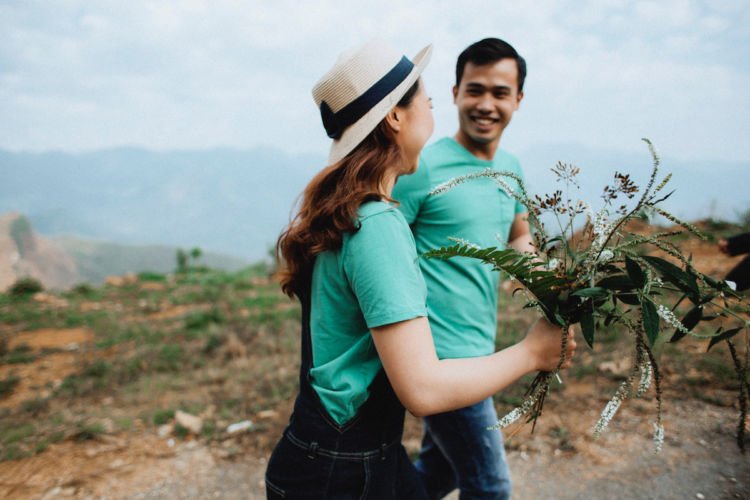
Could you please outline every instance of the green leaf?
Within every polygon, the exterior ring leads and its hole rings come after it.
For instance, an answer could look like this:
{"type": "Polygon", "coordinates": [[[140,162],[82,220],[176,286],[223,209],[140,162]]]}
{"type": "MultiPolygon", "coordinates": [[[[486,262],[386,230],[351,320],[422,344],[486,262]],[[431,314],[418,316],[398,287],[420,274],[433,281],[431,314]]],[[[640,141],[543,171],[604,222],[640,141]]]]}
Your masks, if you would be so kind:
{"type": "Polygon", "coordinates": [[[724,340],[727,340],[733,337],[745,327],[739,327],[737,328],[729,329],[718,335],[714,337],[712,337],[710,342],[707,348],[707,352],[716,344],[724,340]]]}
{"type": "Polygon", "coordinates": [[[644,288],[646,281],[646,275],[637,262],[630,258],[626,256],[625,259],[626,270],[630,278],[633,282],[637,288],[644,288]]]}
{"type": "Polygon", "coordinates": [[[642,259],[644,260],[666,280],[672,283],[682,290],[693,302],[698,302],[700,293],[696,278],[692,275],[684,271],[677,266],[661,258],[652,256],[643,256],[642,259]]]}
{"type": "Polygon", "coordinates": [[[614,320],[615,322],[616,316],[613,310],[612,312],[608,313],[604,320],[604,326],[607,327],[611,325],[614,320]]]}
{"type": "Polygon", "coordinates": [[[581,289],[575,291],[570,295],[587,298],[592,297],[603,297],[608,295],[607,289],[600,287],[591,287],[587,288],[581,289]]]}
{"type": "MultiPolygon", "coordinates": [[[[703,308],[699,306],[696,306],[689,311],[683,318],[681,322],[689,332],[701,321],[703,312],[703,308]]],[[[676,342],[688,334],[686,332],[677,328],[675,332],[669,342],[676,342]]]]}
{"type": "Polygon", "coordinates": [[[625,293],[616,295],[617,299],[624,303],[628,305],[639,305],[640,301],[638,295],[633,293],[625,293]]]}
{"type": "Polygon", "coordinates": [[[659,333],[659,318],[656,306],[650,299],[643,297],[641,303],[641,309],[644,329],[651,345],[654,345],[659,333]]]}
{"type": "Polygon", "coordinates": [[[589,301],[584,306],[580,322],[583,336],[590,348],[593,348],[595,331],[595,324],[593,312],[593,306],[589,301]]]}
{"type": "Polygon", "coordinates": [[[496,247],[480,248],[464,244],[458,244],[429,251],[422,255],[427,258],[433,258],[448,259],[454,257],[464,257],[477,259],[516,278],[539,302],[548,318],[553,322],[558,321],[557,315],[559,291],[567,288],[570,283],[569,279],[558,277],[554,271],[541,270],[535,269],[537,264],[529,254],[521,253],[511,248],[505,249],[497,249],[496,247]]]}
{"type": "Polygon", "coordinates": [[[625,274],[617,274],[601,279],[596,285],[600,287],[605,288],[612,290],[628,291],[636,288],[636,284],[625,274]]]}

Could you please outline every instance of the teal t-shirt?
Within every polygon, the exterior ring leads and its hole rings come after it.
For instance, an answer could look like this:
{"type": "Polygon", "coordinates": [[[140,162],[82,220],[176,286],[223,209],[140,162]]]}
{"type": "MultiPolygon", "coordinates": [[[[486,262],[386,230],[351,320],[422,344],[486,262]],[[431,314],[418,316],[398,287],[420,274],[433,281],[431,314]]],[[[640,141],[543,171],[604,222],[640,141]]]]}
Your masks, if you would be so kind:
{"type": "MultiPolygon", "coordinates": [[[[481,171],[490,168],[514,173],[522,178],[521,168],[517,158],[499,149],[492,161],[478,159],[452,138],[444,138],[423,149],[418,169],[413,175],[399,177],[391,197],[400,202],[400,209],[413,230],[418,253],[453,244],[448,237],[459,238],[484,247],[491,246],[502,248],[507,243],[510,229],[516,215],[527,211],[525,207],[511,197],[490,178],[481,178],[468,181],[440,195],[427,195],[434,187],[455,177],[481,171]]],[[[494,352],[497,316],[497,293],[499,273],[476,259],[456,258],[445,260],[421,258],[420,265],[427,287],[428,316],[437,352],[440,358],[458,358],[485,355],[494,352]]],[[[512,178],[505,178],[510,186],[518,187],[512,178]]]]}
{"type": "Polygon", "coordinates": [[[313,357],[313,367],[310,372],[311,383],[329,414],[337,423],[342,424],[354,417],[357,411],[368,398],[370,385],[382,367],[370,333],[371,328],[427,315],[426,302],[426,288],[417,260],[413,235],[401,212],[386,202],[367,202],[359,208],[359,230],[344,235],[342,247],[335,251],[328,251],[317,256],[313,271],[310,321],[313,357]]]}

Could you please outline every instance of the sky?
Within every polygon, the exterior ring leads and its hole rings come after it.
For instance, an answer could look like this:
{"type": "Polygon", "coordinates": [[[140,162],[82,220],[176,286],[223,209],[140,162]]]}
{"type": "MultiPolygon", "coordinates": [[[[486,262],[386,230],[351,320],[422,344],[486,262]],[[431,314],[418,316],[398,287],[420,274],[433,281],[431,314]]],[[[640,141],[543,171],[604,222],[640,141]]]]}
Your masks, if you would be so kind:
{"type": "Polygon", "coordinates": [[[313,85],[343,50],[374,37],[382,37],[411,57],[429,42],[434,45],[433,58],[423,77],[433,101],[436,127],[433,139],[455,133],[457,121],[451,94],[456,56],[468,45],[490,35],[509,41],[527,59],[528,73],[524,99],[501,143],[508,150],[528,150],[540,145],[576,144],[595,149],[642,151],[641,137],[651,138],[662,155],[681,159],[747,162],[750,158],[750,1],[629,0],[437,1],[235,1],[57,0],[0,0],[0,148],[16,151],[85,151],[124,146],[163,150],[274,147],[293,153],[326,154],[329,144],[310,93],[313,85]]]}

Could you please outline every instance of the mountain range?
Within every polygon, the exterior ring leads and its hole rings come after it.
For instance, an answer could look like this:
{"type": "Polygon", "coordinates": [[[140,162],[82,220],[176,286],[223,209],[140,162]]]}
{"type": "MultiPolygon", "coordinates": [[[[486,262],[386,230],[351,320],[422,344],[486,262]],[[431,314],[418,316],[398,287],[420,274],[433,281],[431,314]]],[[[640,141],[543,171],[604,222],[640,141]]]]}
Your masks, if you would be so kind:
{"type": "MultiPolygon", "coordinates": [[[[289,219],[295,200],[307,182],[324,163],[323,155],[293,155],[275,149],[179,151],[159,152],[135,148],[117,148],[83,153],[50,152],[40,153],[0,151],[0,213],[17,212],[24,214],[42,235],[64,235],[128,245],[164,245],[218,252],[253,261],[267,258],[277,236],[289,219]]],[[[672,172],[670,188],[677,191],[663,206],[677,215],[691,220],[710,217],[730,219],[750,210],[746,178],[750,162],[692,161],[662,158],[659,177],[672,172]]],[[[595,206],[605,184],[610,183],[615,170],[630,174],[637,183],[644,186],[653,165],[645,143],[641,153],[599,150],[564,144],[541,146],[516,153],[524,167],[526,181],[532,193],[547,193],[561,187],[549,169],[558,161],[569,162],[581,167],[580,192],[572,194],[572,198],[588,200],[595,206]]]]}

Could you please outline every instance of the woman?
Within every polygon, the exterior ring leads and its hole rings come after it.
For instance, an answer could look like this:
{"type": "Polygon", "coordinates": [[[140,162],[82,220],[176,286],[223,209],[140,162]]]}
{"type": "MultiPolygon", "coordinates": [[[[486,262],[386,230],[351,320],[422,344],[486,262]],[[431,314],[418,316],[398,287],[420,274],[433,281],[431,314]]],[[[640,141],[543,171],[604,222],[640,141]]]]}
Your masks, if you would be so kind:
{"type": "MultiPolygon", "coordinates": [[[[401,443],[405,408],[418,417],[472,405],[505,387],[528,372],[555,369],[560,354],[561,332],[547,322],[537,322],[521,343],[482,358],[437,360],[426,315],[425,290],[410,229],[389,196],[397,177],[415,171],[420,151],[434,129],[430,102],[419,77],[429,59],[431,47],[425,48],[410,61],[381,41],[373,41],[342,55],[331,70],[317,83],[312,92],[329,136],[333,139],[328,165],[305,188],[300,211],[278,241],[282,290],[299,298],[303,307],[300,391],[289,425],[270,458],[266,479],[268,498],[423,498],[424,492],[401,443]]],[[[576,344],[570,339],[568,360],[576,344]]]]}

